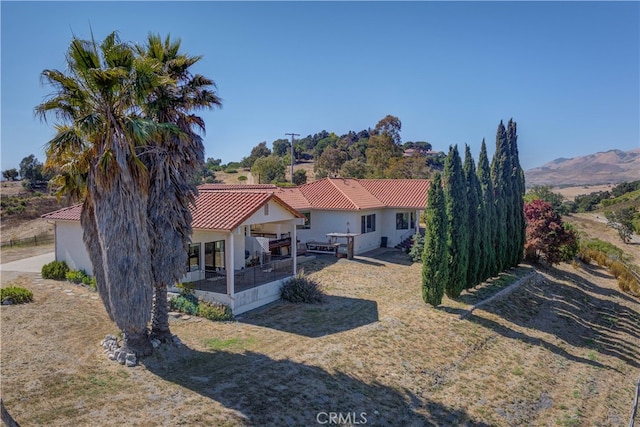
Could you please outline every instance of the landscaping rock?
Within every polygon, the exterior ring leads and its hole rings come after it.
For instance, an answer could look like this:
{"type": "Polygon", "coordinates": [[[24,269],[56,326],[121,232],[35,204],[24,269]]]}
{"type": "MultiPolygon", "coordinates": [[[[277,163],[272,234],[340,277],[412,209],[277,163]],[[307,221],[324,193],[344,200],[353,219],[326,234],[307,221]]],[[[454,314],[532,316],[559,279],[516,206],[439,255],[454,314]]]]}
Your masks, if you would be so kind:
{"type": "Polygon", "coordinates": [[[125,365],[128,367],[132,367],[137,365],[137,359],[135,355],[136,354],[128,353],[125,358],[125,365]]]}

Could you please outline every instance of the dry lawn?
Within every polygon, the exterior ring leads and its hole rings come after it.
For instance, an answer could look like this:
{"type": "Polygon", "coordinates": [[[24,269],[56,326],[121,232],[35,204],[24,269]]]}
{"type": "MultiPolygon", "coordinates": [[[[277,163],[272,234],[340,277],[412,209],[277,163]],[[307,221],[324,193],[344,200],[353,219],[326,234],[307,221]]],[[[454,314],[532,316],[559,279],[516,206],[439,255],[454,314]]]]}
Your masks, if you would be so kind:
{"type": "MultiPolygon", "coordinates": [[[[321,256],[305,265],[306,271],[325,286],[329,300],[322,305],[296,305],[278,302],[240,317],[236,322],[216,323],[196,318],[173,320],[172,329],[185,344],[180,349],[168,345],[133,369],[108,361],[98,343],[107,334],[116,332],[96,294],[80,286],[3,272],[2,285],[17,283],[34,291],[35,303],[1,307],[2,397],[10,413],[23,425],[72,426],[118,425],[145,426],[169,425],[212,426],[312,426],[319,412],[366,413],[367,425],[388,426],[460,425],[478,426],[549,425],[582,425],[618,426],[628,423],[636,378],[640,373],[637,350],[640,346],[640,302],[620,292],[607,272],[591,265],[577,270],[567,264],[541,273],[505,298],[481,307],[463,321],[458,317],[481,297],[466,293],[460,301],[447,300],[438,310],[423,304],[419,286],[420,265],[410,265],[403,254],[391,251],[377,257],[348,260],[321,256]]],[[[531,270],[525,266],[512,274],[523,275],[531,270]]]]}

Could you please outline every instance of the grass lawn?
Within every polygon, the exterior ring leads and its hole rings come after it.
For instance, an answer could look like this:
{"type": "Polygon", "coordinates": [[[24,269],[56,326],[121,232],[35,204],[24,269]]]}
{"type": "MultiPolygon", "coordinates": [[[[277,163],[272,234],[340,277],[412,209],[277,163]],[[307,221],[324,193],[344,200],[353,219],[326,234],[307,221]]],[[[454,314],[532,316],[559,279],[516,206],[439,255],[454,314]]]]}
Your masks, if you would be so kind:
{"type": "MultiPolygon", "coordinates": [[[[317,305],[299,305],[277,302],[239,317],[236,322],[216,323],[195,317],[172,320],[171,329],[185,344],[179,348],[165,346],[133,369],[108,361],[98,343],[107,333],[117,333],[95,293],[67,283],[39,279],[34,276],[2,277],[2,284],[16,283],[33,290],[35,303],[18,306],[2,306],[2,398],[11,415],[22,425],[92,425],[313,426],[326,419],[322,413],[336,412],[356,426],[366,418],[366,425],[387,426],[462,425],[477,426],[530,426],[627,425],[635,386],[640,370],[640,301],[618,291],[615,280],[604,270],[589,265],[579,269],[566,265],[542,272],[505,297],[483,306],[461,321],[460,315],[481,299],[507,285],[505,279],[493,281],[491,290],[477,289],[435,309],[423,303],[420,290],[420,264],[409,264],[404,254],[392,251],[374,258],[339,259],[322,256],[304,265],[305,270],[325,287],[328,302],[317,305]]],[[[527,265],[507,273],[515,279],[530,272],[527,265]]]]}

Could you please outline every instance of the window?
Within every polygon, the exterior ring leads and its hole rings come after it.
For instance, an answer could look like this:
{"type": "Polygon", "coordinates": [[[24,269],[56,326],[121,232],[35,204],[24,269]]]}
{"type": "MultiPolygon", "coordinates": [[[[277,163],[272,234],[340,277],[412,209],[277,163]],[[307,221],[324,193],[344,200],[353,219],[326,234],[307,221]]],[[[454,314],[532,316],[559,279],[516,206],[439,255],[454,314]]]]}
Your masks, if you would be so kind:
{"type": "Polygon", "coordinates": [[[410,214],[410,227],[411,229],[415,229],[416,225],[416,219],[415,212],[412,211],[410,214]]]}
{"type": "Polygon", "coordinates": [[[195,271],[200,270],[200,242],[195,244],[190,244],[188,254],[188,271],[195,271]]]}
{"type": "Polygon", "coordinates": [[[407,230],[409,227],[409,214],[405,212],[403,213],[396,213],[396,229],[399,230],[407,230]]]}
{"type": "Polygon", "coordinates": [[[204,244],[205,250],[205,271],[218,271],[225,268],[225,240],[220,240],[218,241],[208,242],[204,244]]]}
{"type": "Polygon", "coordinates": [[[302,212],[305,218],[305,223],[302,225],[297,225],[296,228],[299,229],[310,229],[311,227],[311,213],[309,212],[302,212]]]}
{"type": "Polygon", "coordinates": [[[371,214],[369,215],[365,215],[361,216],[361,232],[362,234],[372,232],[376,231],[375,230],[375,219],[376,215],[375,214],[371,214]]]}
{"type": "Polygon", "coordinates": [[[269,203],[266,203],[264,206],[264,215],[267,216],[269,215],[269,203]]]}

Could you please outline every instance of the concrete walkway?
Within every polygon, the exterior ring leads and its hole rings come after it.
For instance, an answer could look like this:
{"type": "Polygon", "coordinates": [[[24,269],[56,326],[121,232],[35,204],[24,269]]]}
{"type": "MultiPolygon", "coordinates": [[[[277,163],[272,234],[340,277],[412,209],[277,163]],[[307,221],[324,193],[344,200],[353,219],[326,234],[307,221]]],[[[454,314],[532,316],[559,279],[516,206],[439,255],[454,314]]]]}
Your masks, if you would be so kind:
{"type": "Polygon", "coordinates": [[[40,273],[43,265],[44,265],[55,260],[55,252],[51,252],[45,254],[1,264],[0,265],[0,271],[8,271],[30,273],[40,273]]]}

